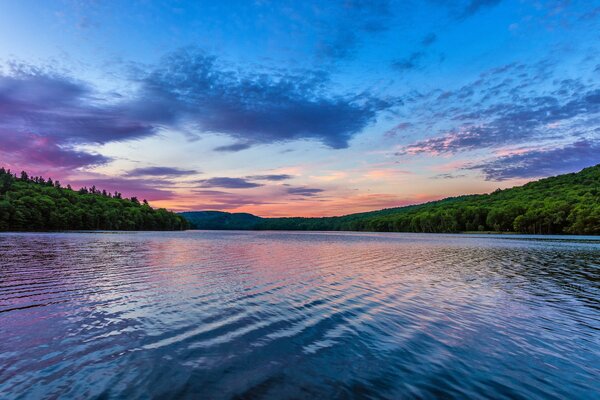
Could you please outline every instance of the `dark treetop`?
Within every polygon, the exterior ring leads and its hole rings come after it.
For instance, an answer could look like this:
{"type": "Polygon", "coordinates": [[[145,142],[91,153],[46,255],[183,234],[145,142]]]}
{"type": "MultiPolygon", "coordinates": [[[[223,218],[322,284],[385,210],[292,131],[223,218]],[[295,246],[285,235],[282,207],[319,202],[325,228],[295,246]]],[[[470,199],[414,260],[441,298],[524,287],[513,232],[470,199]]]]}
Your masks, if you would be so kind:
{"type": "Polygon", "coordinates": [[[62,187],[59,182],[39,177],[30,177],[23,171],[19,177],[0,167],[0,231],[34,231],[57,230],[181,230],[187,228],[188,224],[182,217],[163,209],[152,209],[145,200],[140,203],[137,198],[123,199],[120,193],[116,192],[112,194],[95,188],[83,188],[77,191],[72,190],[70,186],[62,187]]]}
{"type": "Polygon", "coordinates": [[[211,211],[181,213],[197,229],[246,229],[269,230],[344,230],[367,231],[424,232],[437,233],[475,231],[491,231],[539,234],[577,234],[600,235],[600,164],[578,172],[552,177],[529,183],[523,186],[496,191],[490,194],[461,196],[423,204],[336,217],[310,218],[262,218],[248,214],[233,214],[211,211]]]}

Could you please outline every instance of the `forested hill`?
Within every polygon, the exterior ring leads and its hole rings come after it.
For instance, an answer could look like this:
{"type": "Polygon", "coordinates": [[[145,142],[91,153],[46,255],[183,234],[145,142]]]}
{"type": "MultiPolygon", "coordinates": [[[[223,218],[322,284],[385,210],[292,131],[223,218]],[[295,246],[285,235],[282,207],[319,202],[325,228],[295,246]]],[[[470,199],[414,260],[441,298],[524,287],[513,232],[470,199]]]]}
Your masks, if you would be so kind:
{"type": "Polygon", "coordinates": [[[575,173],[562,175],[529,183],[523,186],[496,191],[490,194],[462,196],[418,205],[336,217],[312,218],[262,218],[247,214],[233,214],[217,212],[190,212],[182,214],[194,228],[202,229],[306,230],[337,230],[447,233],[451,232],[482,231],[515,232],[537,234],[579,234],[600,235],[600,164],[575,173]]]}
{"type": "Polygon", "coordinates": [[[125,199],[117,191],[113,194],[98,190],[94,187],[81,189],[77,191],[72,190],[70,186],[64,187],[57,181],[36,177],[31,178],[23,171],[18,177],[0,167],[0,231],[39,231],[62,230],[182,230],[188,227],[187,221],[180,216],[164,209],[153,209],[144,201],[140,203],[137,198],[125,199]]]}

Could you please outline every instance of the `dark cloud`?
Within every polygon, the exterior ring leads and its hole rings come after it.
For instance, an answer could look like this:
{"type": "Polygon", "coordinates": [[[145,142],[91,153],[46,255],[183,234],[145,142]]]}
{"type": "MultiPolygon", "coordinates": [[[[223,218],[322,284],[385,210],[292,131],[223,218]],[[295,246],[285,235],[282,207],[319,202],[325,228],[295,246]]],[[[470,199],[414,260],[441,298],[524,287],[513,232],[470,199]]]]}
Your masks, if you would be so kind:
{"type": "Polygon", "coordinates": [[[247,149],[251,147],[251,145],[247,143],[233,143],[235,144],[219,146],[213,149],[216,151],[223,152],[236,152],[241,151],[247,149]]]}
{"type": "Polygon", "coordinates": [[[288,180],[292,178],[293,178],[293,176],[288,174],[270,174],[266,175],[259,175],[247,176],[246,179],[254,180],[275,181],[279,181],[288,180]]]}
{"type": "Polygon", "coordinates": [[[128,176],[138,177],[143,176],[157,176],[174,177],[190,175],[198,174],[199,172],[195,170],[187,170],[171,167],[145,167],[143,168],[137,168],[130,171],[125,174],[128,176]]]}
{"type": "Polygon", "coordinates": [[[113,141],[130,140],[153,135],[155,130],[150,121],[142,121],[135,116],[133,111],[124,104],[110,104],[98,100],[94,91],[85,84],[62,76],[51,74],[35,68],[18,65],[12,67],[11,74],[0,75],[0,134],[3,140],[0,144],[0,153],[7,158],[14,158],[20,154],[22,163],[65,168],[76,168],[107,163],[109,159],[100,155],[76,149],[77,144],[102,144],[113,141]]]}
{"type": "Polygon", "coordinates": [[[5,162],[17,165],[22,169],[33,170],[39,170],[44,167],[58,167],[64,169],[74,169],[86,166],[100,165],[109,162],[110,159],[101,155],[76,150],[67,146],[61,146],[60,142],[55,138],[24,132],[0,129],[0,157],[5,162]]]}
{"type": "Polygon", "coordinates": [[[327,74],[319,71],[304,71],[294,74],[285,72],[257,73],[243,73],[230,71],[217,64],[217,59],[195,50],[183,50],[174,53],[164,59],[163,63],[149,71],[137,71],[134,78],[139,90],[128,96],[102,93],[87,84],[53,72],[25,65],[11,64],[7,73],[0,72],[0,135],[9,139],[0,144],[0,153],[4,158],[14,157],[18,154],[28,155],[20,159],[50,166],[74,169],[107,163],[109,158],[80,149],[82,145],[92,145],[146,138],[155,135],[165,128],[184,130],[192,136],[208,132],[223,134],[235,139],[238,143],[216,147],[216,151],[239,151],[256,144],[273,143],[304,139],[318,140],[327,146],[338,149],[347,147],[349,140],[375,120],[379,112],[398,104],[397,100],[388,101],[364,94],[358,95],[331,95],[327,74]]]}
{"type": "Polygon", "coordinates": [[[158,102],[171,104],[176,113],[176,119],[193,126],[199,131],[225,134],[239,141],[237,144],[216,148],[221,151],[238,151],[252,144],[273,143],[301,139],[315,139],[332,148],[346,148],[350,139],[376,119],[378,112],[389,108],[398,103],[364,95],[334,96],[327,90],[328,74],[316,71],[305,71],[295,75],[286,73],[270,74],[244,74],[226,70],[218,65],[217,59],[195,50],[182,50],[167,57],[159,67],[141,79],[142,88],[139,97],[140,108],[150,98],[158,102]]]}
{"type": "Polygon", "coordinates": [[[287,193],[289,194],[308,197],[313,197],[325,191],[322,189],[317,188],[299,187],[289,187],[291,188],[287,188],[287,193]]]}
{"type": "Polygon", "coordinates": [[[534,178],[573,172],[600,163],[600,140],[581,140],[570,145],[557,148],[535,150],[523,153],[509,155],[493,160],[468,167],[468,169],[479,170],[484,174],[486,180],[499,181],[516,178],[534,178]]]}
{"type": "Polygon", "coordinates": [[[85,143],[94,143],[103,144],[108,142],[135,139],[149,136],[155,133],[154,121],[144,121],[136,114],[136,110],[126,103],[112,104],[98,100],[97,93],[84,83],[75,81],[63,76],[55,75],[32,69],[18,69],[11,75],[0,76],[0,129],[12,130],[50,137],[66,145],[85,143]]]}
{"type": "Polygon", "coordinates": [[[258,187],[263,186],[262,184],[250,181],[244,178],[217,177],[207,179],[198,181],[202,187],[209,188],[224,188],[233,189],[254,188],[258,187]]]}

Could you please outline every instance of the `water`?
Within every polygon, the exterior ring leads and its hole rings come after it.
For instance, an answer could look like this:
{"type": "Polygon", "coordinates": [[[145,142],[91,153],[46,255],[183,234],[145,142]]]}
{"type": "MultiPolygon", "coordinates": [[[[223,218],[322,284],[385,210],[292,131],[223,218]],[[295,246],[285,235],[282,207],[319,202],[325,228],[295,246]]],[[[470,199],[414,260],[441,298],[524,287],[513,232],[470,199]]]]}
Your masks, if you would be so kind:
{"type": "Polygon", "coordinates": [[[600,396],[600,238],[334,233],[247,232],[196,232],[166,233],[0,234],[0,399],[85,398],[312,399],[359,398],[540,398],[591,399],[600,396]]]}

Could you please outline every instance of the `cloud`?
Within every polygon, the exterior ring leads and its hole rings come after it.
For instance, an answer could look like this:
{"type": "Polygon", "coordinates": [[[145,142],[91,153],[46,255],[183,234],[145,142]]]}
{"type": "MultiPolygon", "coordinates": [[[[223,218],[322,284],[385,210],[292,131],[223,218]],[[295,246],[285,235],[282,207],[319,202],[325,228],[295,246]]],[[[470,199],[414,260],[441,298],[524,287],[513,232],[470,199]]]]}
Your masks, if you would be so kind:
{"type": "Polygon", "coordinates": [[[127,103],[110,103],[99,100],[95,91],[85,83],[76,81],[66,77],[31,68],[19,66],[11,75],[0,76],[0,127],[7,131],[24,132],[51,137],[67,145],[86,143],[94,143],[103,144],[109,142],[136,139],[149,136],[155,133],[155,127],[151,121],[142,120],[127,103]]]}
{"type": "Polygon", "coordinates": [[[144,167],[134,169],[126,173],[127,176],[137,177],[144,176],[156,176],[175,177],[191,175],[198,174],[199,172],[195,170],[187,170],[171,167],[144,167]]]}
{"type": "Polygon", "coordinates": [[[270,174],[266,175],[259,175],[247,176],[246,179],[252,180],[273,181],[279,181],[288,180],[292,178],[293,178],[293,176],[288,174],[270,174]]]}
{"type": "Polygon", "coordinates": [[[486,180],[499,181],[516,178],[531,178],[549,176],[578,171],[586,167],[600,163],[600,140],[581,140],[571,144],[557,148],[541,149],[529,151],[524,153],[511,154],[487,162],[474,165],[466,169],[479,170],[484,174],[486,180]]]}
{"type": "Polygon", "coordinates": [[[107,157],[97,154],[80,151],[67,147],[61,146],[56,138],[37,135],[37,134],[0,129],[0,156],[4,162],[16,165],[21,169],[32,170],[38,171],[48,167],[59,167],[63,169],[75,169],[84,166],[100,165],[111,161],[107,157]]]}
{"type": "MultiPolygon", "coordinates": [[[[459,88],[449,90],[439,89],[417,96],[406,105],[413,123],[423,131],[437,131],[438,135],[406,145],[399,151],[398,155],[415,154],[453,154],[466,151],[503,147],[509,144],[556,141],[571,136],[593,136],[593,128],[597,127],[600,119],[600,90],[594,81],[583,78],[556,78],[555,64],[543,60],[531,65],[515,63],[500,66],[481,73],[475,80],[459,88]]],[[[586,71],[579,71],[584,77],[586,71]]]]}
{"type": "Polygon", "coordinates": [[[466,177],[466,175],[464,174],[459,174],[445,173],[441,173],[443,174],[439,174],[432,177],[434,179],[442,179],[446,180],[451,179],[456,179],[466,177]]]}
{"type": "Polygon", "coordinates": [[[223,152],[236,152],[241,151],[247,149],[251,147],[251,144],[247,143],[233,143],[235,144],[219,146],[213,149],[216,151],[223,152]]]}
{"type": "Polygon", "coordinates": [[[322,189],[317,188],[299,187],[289,187],[291,188],[287,188],[287,193],[289,194],[307,197],[313,197],[325,191],[322,189]]]}
{"type": "Polygon", "coordinates": [[[316,140],[331,148],[346,148],[352,138],[375,120],[379,112],[399,104],[398,100],[380,99],[367,94],[332,95],[327,73],[317,71],[285,72],[237,72],[223,67],[218,60],[199,51],[187,49],[170,54],[157,66],[146,71],[137,71],[132,80],[136,87],[129,95],[103,93],[86,83],[51,71],[13,62],[5,73],[0,70],[0,133],[6,140],[0,144],[0,155],[5,158],[19,158],[24,165],[28,159],[33,163],[51,168],[77,169],[108,163],[110,158],[81,149],[85,146],[148,138],[166,129],[184,131],[192,136],[216,132],[233,138],[238,143],[216,147],[216,151],[239,151],[255,145],[310,139],[316,140]]]}
{"type": "Polygon", "coordinates": [[[83,144],[102,144],[114,141],[137,139],[155,134],[155,129],[151,122],[138,119],[133,110],[123,103],[112,103],[100,101],[91,87],[84,83],[32,67],[14,64],[6,74],[0,73],[0,134],[3,140],[0,144],[0,152],[4,158],[20,159],[24,165],[34,165],[72,169],[97,165],[109,162],[109,158],[94,153],[78,150],[77,146],[83,144]]]}
{"type": "Polygon", "coordinates": [[[238,151],[255,144],[275,143],[301,139],[316,139],[332,149],[346,148],[350,139],[375,120],[378,113],[398,104],[397,100],[380,99],[366,94],[356,95],[332,95],[329,86],[328,74],[318,71],[304,71],[294,74],[287,72],[269,74],[259,73],[244,73],[228,70],[219,64],[217,59],[200,51],[187,49],[175,52],[164,59],[161,65],[140,79],[141,89],[137,101],[141,109],[149,98],[160,104],[170,104],[175,116],[171,117],[183,124],[194,127],[195,131],[224,134],[240,142],[232,145],[218,147],[217,151],[238,151]]]}
{"type": "Polygon", "coordinates": [[[414,154],[427,153],[431,154],[450,153],[487,148],[513,143],[523,142],[540,137],[548,138],[557,123],[582,116],[589,116],[600,113],[600,90],[593,90],[575,94],[564,103],[560,97],[546,96],[534,97],[526,100],[523,104],[509,103],[495,104],[489,107],[481,109],[476,109],[469,113],[455,116],[458,118],[475,121],[461,126],[442,136],[424,140],[405,147],[399,154],[414,154]],[[489,118],[489,122],[479,122],[489,118]]]}
{"type": "Polygon", "coordinates": [[[388,137],[394,137],[409,129],[413,127],[413,124],[409,122],[401,122],[387,131],[385,132],[385,136],[388,137]]]}
{"type": "Polygon", "coordinates": [[[244,178],[218,177],[214,177],[207,179],[198,181],[202,187],[209,188],[224,188],[233,189],[254,188],[259,187],[264,185],[258,183],[249,181],[244,178]]]}

